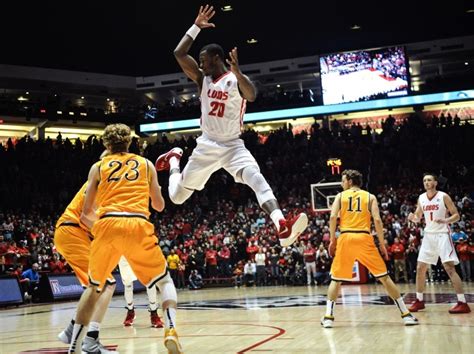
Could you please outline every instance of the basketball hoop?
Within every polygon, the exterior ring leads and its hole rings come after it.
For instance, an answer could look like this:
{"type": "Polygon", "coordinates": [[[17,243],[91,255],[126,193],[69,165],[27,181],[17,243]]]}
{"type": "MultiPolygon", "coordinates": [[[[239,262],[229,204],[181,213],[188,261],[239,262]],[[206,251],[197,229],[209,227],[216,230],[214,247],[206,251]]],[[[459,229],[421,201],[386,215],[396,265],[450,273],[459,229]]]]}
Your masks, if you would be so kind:
{"type": "Polygon", "coordinates": [[[326,212],[330,211],[333,203],[337,195],[342,189],[340,182],[326,182],[324,183],[320,182],[318,183],[310,185],[311,189],[312,209],[316,212],[326,212]]]}

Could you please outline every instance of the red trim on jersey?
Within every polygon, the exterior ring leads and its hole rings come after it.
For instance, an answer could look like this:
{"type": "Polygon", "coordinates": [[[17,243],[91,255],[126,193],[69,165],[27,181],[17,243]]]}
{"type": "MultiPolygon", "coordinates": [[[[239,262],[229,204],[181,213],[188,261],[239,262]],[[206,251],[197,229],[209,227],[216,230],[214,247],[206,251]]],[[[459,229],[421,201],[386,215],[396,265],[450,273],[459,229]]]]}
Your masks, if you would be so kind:
{"type": "Polygon", "coordinates": [[[431,201],[437,196],[438,192],[438,190],[432,198],[429,197],[427,193],[426,194],[428,200],[431,201]]]}
{"type": "Polygon", "coordinates": [[[242,98],[242,100],[240,110],[239,117],[240,115],[240,125],[242,128],[243,124],[243,118],[246,108],[246,100],[242,98]]]}
{"type": "Polygon", "coordinates": [[[224,77],[231,73],[231,71],[227,71],[216,79],[211,81],[215,84],[219,81],[224,77]]]}

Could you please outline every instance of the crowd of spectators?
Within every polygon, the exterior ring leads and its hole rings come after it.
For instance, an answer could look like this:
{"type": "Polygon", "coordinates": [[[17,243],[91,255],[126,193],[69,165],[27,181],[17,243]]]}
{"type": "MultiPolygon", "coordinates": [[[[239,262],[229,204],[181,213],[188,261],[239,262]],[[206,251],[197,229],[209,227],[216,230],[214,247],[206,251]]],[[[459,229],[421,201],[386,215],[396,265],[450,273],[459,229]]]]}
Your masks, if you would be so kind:
{"type": "MultiPolygon", "coordinates": [[[[422,225],[409,224],[406,217],[415,207],[418,195],[423,192],[421,180],[423,171],[432,171],[439,174],[439,188],[449,193],[460,211],[461,219],[455,226],[453,237],[461,262],[459,270],[465,281],[472,280],[471,270],[474,257],[474,242],[472,226],[474,219],[473,185],[474,167],[472,155],[474,127],[468,124],[441,125],[439,121],[426,122],[414,114],[399,125],[390,117],[385,120],[382,133],[378,134],[369,127],[334,125],[330,129],[314,124],[309,130],[296,134],[288,127],[271,132],[264,139],[251,129],[241,135],[259,163],[263,174],[272,186],[285,214],[306,211],[310,217],[308,228],[291,248],[280,247],[275,229],[267,216],[261,211],[251,190],[246,186],[235,184],[226,172],[220,171],[213,175],[202,192],[196,192],[183,206],[175,206],[168,200],[164,213],[153,213],[151,219],[160,238],[160,245],[167,257],[173,279],[179,288],[189,287],[193,289],[225,282],[239,286],[327,284],[331,260],[327,251],[329,239],[328,214],[313,212],[310,197],[310,183],[332,180],[325,164],[328,157],[341,157],[344,168],[357,168],[366,176],[364,186],[378,197],[385,230],[385,241],[391,254],[387,264],[396,281],[414,281],[416,269],[416,259],[423,234],[422,225]]],[[[54,223],[85,180],[89,168],[98,158],[103,149],[100,139],[94,136],[83,142],[79,140],[73,142],[58,136],[56,140],[49,139],[36,141],[27,137],[0,146],[0,196],[0,272],[13,274],[24,280],[32,276],[24,271],[35,268],[40,272],[69,272],[68,264],[56,252],[53,242],[54,223]]],[[[153,161],[170,147],[179,146],[184,150],[183,165],[196,144],[194,136],[170,142],[164,135],[155,143],[144,145],[134,138],[130,151],[142,154],[153,161]]],[[[439,264],[431,269],[429,279],[434,282],[448,279],[439,264]]],[[[159,179],[166,197],[168,175],[159,173],[159,179]]],[[[25,284],[25,292],[31,291],[31,284],[25,284]]]]}

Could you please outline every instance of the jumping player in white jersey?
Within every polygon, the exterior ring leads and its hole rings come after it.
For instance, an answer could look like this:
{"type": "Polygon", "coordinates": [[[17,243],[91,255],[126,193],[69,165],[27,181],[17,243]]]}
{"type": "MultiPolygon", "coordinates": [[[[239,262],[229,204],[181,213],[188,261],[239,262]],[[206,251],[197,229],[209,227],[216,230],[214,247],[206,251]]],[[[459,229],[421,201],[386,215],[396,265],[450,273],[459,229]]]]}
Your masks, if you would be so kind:
{"type": "Polygon", "coordinates": [[[208,21],[216,14],[212,6],[201,7],[194,23],[181,40],[173,53],[185,74],[198,85],[200,91],[201,107],[201,126],[202,134],[197,140],[197,145],[182,173],[179,165],[182,152],[181,148],[175,148],[160,156],[155,163],[158,171],[170,169],[169,188],[170,199],[176,204],[181,204],[189,198],[195,190],[202,190],[212,173],[223,168],[233,176],[236,182],[247,184],[255,193],[260,206],[269,214],[278,231],[281,245],[285,247],[291,245],[306,228],[308,223],[307,214],[301,213],[290,219],[285,219],[271,188],[263,176],[255,159],[247,149],[240,137],[244,114],[247,101],[254,102],[257,94],[255,86],[246,75],[241,72],[238,62],[237,47],[229,53],[230,59],[225,60],[223,48],[216,44],[209,44],[202,48],[199,56],[200,66],[188,53],[200,30],[216,26],[208,21]],[[230,67],[229,71],[226,66],[226,62],[230,67]]]}
{"type": "MultiPolygon", "coordinates": [[[[137,280],[136,276],[128,262],[124,256],[121,256],[119,263],[119,268],[120,274],[124,287],[124,295],[126,302],[127,313],[123,325],[127,327],[132,326],[136,317],[133,298],[133,282],[137,280]]],[[[157,290],[155,286],[150,288],[146,287],[147,295],[149,302],[150,321],[153,328],[163,328],[163,324],[157,312],[157,290]]]]}
{"type": "Polygon", "coordinates": [[[424,173],[423,182],[426,193],[420,194],[415,213],[411,213],[407,216],[410,222],[419,223],[424,215],[426,225],[424,231],[424,235],[418,257],[416,281],[416,299],[409,309],[412,312],[416,312],[425,308],[423,296],[427,268],[429,264],[435,265],[440,258],[457,294],[457,304],[448,311],[453,314],[469,313],[470,309],[466,301],[462,286],[461,280],[455,269],[455,267],[459,262],[450,234],[449,224],[456,222],[460,218],[457,209],[449,195],[436,189],[437,185],[437,176],[430,173],[424,173]],[[448,211],[450,215],[448,218],[448,211]]]}

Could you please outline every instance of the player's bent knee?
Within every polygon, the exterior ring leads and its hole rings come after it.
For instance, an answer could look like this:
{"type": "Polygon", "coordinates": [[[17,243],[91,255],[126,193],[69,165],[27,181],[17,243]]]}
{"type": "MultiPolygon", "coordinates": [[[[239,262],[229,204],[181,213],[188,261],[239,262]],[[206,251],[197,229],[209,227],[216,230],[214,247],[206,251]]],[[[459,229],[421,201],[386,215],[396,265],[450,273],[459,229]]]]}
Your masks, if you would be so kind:
{"type": "Polygon", "coordinates": [[[169,189],[169,195],[170,199],[174,204],[179,205],[183,204],[189,197],[193,194],[194,190],[188,189],[180,185],[179,185],[173,190],[169,189]]]}
{"type": "Polygon", "coordinates": [[[258,167],[252,165],[242,169],[241,174],[242,181],[247,185],[255,192],[259,205],[262,206],[266,202],[270,200],[276,199],[272,190],[270,186],[266,180],[261,173],[258,167]]]}
{"type": "Polygon", "coordinates": [[[107,282],[104,288],[104,290],[110,291],[114,292],[116,288],[116,284],[114,281],[113,283],[107,282]]]}
{"type": "Polygon", "coordinates": [[[174,285],[173,281],[169,274],[167,272],[166,276],[159,280],[156,284],[156,285],[160,291],[163,303],[166,301],[172,301],[176,303],[177,303],[177,296],[176,289],[174,285]]]}
{"type": "Polygon", "coordinates": [[[186,199],[183,198],[178,195],[174,195],[170,194],[169,196],[171,201],[176,205],[179,205],[183,204],[186,199]]]}

